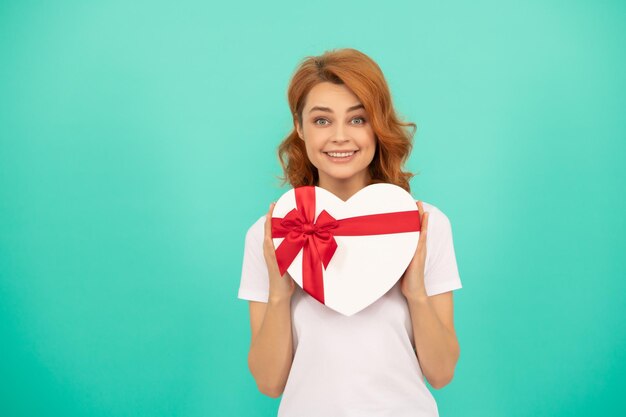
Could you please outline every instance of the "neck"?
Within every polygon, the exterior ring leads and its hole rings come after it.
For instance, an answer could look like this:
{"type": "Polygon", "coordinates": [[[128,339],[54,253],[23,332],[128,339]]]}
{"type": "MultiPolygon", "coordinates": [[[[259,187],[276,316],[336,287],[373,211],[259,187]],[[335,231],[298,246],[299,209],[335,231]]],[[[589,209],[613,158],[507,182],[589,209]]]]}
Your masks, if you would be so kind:
{"type": "Polygon", "coordinates": [[[320,176],[317,187],[318,186],[330,192],[345,202],[353,195],[355,194],[370,183],[370,178],[369,174],[366,170],[362,175],[344,179],[331,178],[324,176],[320,176]]]}

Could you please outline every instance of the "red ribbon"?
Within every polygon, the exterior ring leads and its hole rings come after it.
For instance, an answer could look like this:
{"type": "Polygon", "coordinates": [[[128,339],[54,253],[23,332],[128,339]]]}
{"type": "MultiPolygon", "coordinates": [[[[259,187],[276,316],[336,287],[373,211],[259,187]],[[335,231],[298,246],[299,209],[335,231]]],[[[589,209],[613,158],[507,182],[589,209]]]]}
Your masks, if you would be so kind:
{"type": "Polygon", "coordinates": [[[326,211],[322,210],[315,221],[315,186],[303,186],[295,188],[296,208],[291,210],[284,218],[271,217],[271,226],[272,238],[285,238],[275,251],[280,273],[282,277],[299,252],[303,249],[303,287],[305,291],[324,304],[324,294],[322,264],[326,270],[338,246],[333,236],[355,236],[399,233],[421,231],[419,214],[417,210],[351,217],[337,220],[326,211]]]}

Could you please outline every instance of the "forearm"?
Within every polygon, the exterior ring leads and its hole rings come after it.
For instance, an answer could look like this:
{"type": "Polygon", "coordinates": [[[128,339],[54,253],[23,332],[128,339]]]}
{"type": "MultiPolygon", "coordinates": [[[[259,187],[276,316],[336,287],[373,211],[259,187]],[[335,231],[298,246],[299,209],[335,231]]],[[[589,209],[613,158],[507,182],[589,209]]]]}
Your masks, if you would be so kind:
{"type": "Polygon", "coordinates": [[[427,296],[407,298],[412,322],[416,351],[423,374],[434,388],[441,388],[451,381],[460,352],[458,341],[456,337],[439,319],[427,296]]]}
{"type": "Polygon", "coordinates": [[[277,397],[283,392],[291,366],[293,357],[291,313],[290,299],[268,300],[263,322],[257,335],[253,339],[248,358],[249,367],[261,392],[272,397],[277,397]]]}

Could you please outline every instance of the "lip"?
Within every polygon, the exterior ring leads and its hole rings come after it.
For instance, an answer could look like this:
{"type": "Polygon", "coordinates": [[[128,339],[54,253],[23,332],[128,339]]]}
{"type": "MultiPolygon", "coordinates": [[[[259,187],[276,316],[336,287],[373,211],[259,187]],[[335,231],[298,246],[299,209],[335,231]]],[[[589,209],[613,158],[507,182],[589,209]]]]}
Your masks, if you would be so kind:
{"type": "MultiPolygon", "coordinates": [[[[339,158],[341,157],[334,157],[330,156],[327,152],[323,152],[328,159],[332,162],[337,163],[347,163],[351,161],[358,154],[358,150],[353,150],[354,153],[351,156],[347,157],[339,158]]],[[[328,151],[331,152],[352,152],[350,151],[328,151]]]]}

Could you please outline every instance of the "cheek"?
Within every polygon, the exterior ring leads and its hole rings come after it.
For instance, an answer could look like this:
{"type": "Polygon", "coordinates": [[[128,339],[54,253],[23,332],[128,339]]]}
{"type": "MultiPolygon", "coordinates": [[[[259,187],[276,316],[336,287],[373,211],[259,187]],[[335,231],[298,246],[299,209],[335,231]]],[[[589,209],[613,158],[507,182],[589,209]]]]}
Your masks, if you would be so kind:
{"type": "Polygon", "coordinates": [[[307,132],[305,130],[306,145],[307,151],[312,152],[316,151],[319,152],[320,148],[324,145],[325,141],[324,136],[312,129],[307,132]]]}
{"type": "Polygon", "coordinates": [[[364,131],[360,137],[359,137],[361,145],[365,147],[374,148],[375,150],[376,144],[376,139],[375,134],[371,131],[364,131]]]}
{"type": "Polygon", "coordinates": [[[307,140],[305,144],[306,153],[309,160],[313,162],[314,161],[320,158],[319,154],[320,150],[311,139],[312,138],[307,138],[307,140]]]}

